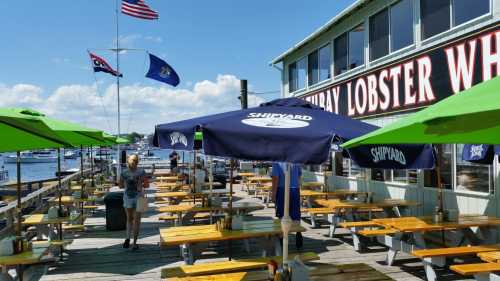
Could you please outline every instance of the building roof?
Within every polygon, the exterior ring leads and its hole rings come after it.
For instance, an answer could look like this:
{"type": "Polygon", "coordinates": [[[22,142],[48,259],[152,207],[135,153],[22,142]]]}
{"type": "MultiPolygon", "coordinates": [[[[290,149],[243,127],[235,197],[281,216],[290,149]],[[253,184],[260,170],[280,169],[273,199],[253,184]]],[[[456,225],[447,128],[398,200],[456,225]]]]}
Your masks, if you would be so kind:
{"type": "Polygon", "coordinates": [[[366,3],[373,0],[356,0],[356,1],[334,17],[330,20],[324,25],[319,28],[311,34],[280,55],[272,60],[269,65],[273,65],[282,61],[285,57],[304,46],[309,42],[318,37],[340,21],[362,6],[366,3]]]}

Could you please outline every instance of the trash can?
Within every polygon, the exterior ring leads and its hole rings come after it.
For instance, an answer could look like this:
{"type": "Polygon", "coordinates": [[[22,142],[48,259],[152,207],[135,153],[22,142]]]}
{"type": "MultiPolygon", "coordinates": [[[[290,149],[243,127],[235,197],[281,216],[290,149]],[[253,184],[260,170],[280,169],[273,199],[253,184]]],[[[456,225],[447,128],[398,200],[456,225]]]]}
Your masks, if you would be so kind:
{"type": "Polygon", "coordinates": [[[123,191],[118,192],[111,192],[107,194],[104,198],[104,202],[106,207],[106,230],[111,231],[126,230],[126,215],[125,210],[123,207],[123,191]]]}

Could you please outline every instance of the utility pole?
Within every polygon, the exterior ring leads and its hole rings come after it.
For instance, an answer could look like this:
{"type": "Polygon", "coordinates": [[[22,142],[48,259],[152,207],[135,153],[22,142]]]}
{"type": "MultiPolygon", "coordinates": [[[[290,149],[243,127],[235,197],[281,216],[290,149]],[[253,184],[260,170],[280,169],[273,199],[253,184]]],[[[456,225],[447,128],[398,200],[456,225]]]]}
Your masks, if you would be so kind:
{"type": "Polygon", "coordinates": [[[242,79],[241,81],[240,79],[240,97],[241,105],[242,109],[247,109],[248,107],[248,96],[247,85],[247,81],[246,79],[242,79]]]}

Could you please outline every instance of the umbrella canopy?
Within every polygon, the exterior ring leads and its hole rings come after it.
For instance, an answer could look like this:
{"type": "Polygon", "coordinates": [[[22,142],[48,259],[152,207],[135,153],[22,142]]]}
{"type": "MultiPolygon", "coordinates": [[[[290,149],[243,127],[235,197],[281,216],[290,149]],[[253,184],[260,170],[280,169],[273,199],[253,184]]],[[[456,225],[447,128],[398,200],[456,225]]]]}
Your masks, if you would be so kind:
{"type": "Polygon", "coordinates": [[[6,152],[30,150],[36,149],[53,148],[72,146],[69,142],[55,132],[42,120],[30,110],[24,109],[4,108],[0,110],[0,131],[4,137],[0,139],[0,152],[6,152]]]}
{"type": "Polygon", "coordinates": [[[500,100],[500,76],[491,80],[481,83],[469,89],[445,99],[427,108],[389,125],[343,144],[343,148],[350,148],[360,145],[368,144],[425,143],[441,144],[448,143],[481,144],[500,144],[500,100]]]}

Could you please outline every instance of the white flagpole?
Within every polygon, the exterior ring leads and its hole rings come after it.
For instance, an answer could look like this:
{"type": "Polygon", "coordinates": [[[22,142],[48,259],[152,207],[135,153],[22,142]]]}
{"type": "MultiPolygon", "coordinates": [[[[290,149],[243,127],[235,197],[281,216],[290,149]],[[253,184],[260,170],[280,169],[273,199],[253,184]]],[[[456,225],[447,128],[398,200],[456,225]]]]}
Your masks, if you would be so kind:
{"type": "MultiPolygon", "coordinates": [[[[117,92],[117,137],[120,137],[121,133],[120,122],[120,72],[119,54],[120,52],[119,45],[119,8],[120,8],[119,4],[119,0],[115,0],[116,6],[116,55],[117,73],[116,77],[117,81],[116,80],[117,92]]],[[[121,161],[120,156],[121,158],[120,143],[117,146],[117,181],[119,182],[121,174],[121,161]]]]}

